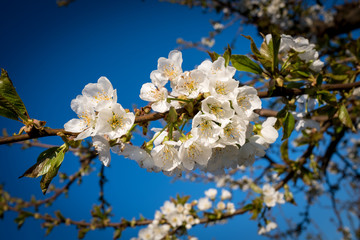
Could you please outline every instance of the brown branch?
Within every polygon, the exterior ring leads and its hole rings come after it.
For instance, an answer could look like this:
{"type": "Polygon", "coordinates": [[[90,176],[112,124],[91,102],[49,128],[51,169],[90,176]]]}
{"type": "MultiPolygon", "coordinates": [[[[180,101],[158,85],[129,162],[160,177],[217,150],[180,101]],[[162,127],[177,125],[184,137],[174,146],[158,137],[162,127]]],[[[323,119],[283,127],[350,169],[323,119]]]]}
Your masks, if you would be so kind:
{"type": "MultiPolygon", "coordinates": [[[[72,136],[76,136],[79,134],[77,133],[68,132],[63,129],[56,129],[44,128],[46,129],[30,134],[32,135],[26,134],[3,137],[0,138],[0,145],[13,143],[27,140],[31,139],[44,137],[51,136],[55,136],[61,133],[72,136]]],[[[285,96],[303,95],[307,89],[300,89],[296,88],[292,89],[280,88],[276,88],[270,97],[267,91],[258,92],[258,97],[262,98],[285,96]]],[[[354,82],[356,83],[340,84],[331,84],[321,85],[320,89],[333,91],[338,90],[348,90],[356,87],[360,87],[360,82],[354,82]]],[[[137,116],[134,123],[141,123],[158,120],[167,117],[168,112],[163,113],[150,113],[145,115],[137,116]]],[[[268,117],[271,116],[276,116],[275,111],[262,109],[257,112],[260,116],[268,117]]],[[[177,110],[179,115],[187,111],[183,108],[177,110]]]]}
{"type": "MultiPolygon", "coordinates": [[[[279,87],[275,89],[271,95],[266,91],[258,92],[258,96],[261,98],[275,97],[286,96],[292,96],[303,95],[310,88],[301,88],[303,89],[295,88],[290,89],[284,88],[279,87]]],[[[355,83],[335,84],[325,84],[321,85],[320,89],[323,90],[337,91],[340,90],[349,90],[358,87],[360,87],[360,82],[353,82],[355,83]]]]}
{"type": "Polygon", "coordinates": [[[68,132],[63,129],[56,129],[46,128],[43,130],[36,133],[38,134],[26,134],[18,135],[3,137],[0,138],[0,145],[5,144],[13,143],[27,140],[31,139],[44,137],[51,136],[55,136],[59,134],[59,133],[63,133],[67,135],[77,136],[77,133],[68,132]]]}
{"type": "Polygon", "coordinates": [[[332,140],[328,147],[326,152],[323,157],[322,157],[317,161],[322,163],[321,170],[324,174],[326,171],[326,170],[331,158],[336,151],[336,148],[339,143],[344,136],[346,131],[346,130],[345,126],[341,131],[340,133],[336,134],[335,139],[332,140]]]}
{"type": "MultiPolygon", "coordinates": [[[[307,149],[298,161],[299,165],[299,167],[303,166],[306,162],[307,158],[309,158],[312,153],[315,146],[316,145],[310,144],[307,149]]],[[[275,189],[278,190],[284,186],[288,181],[292,179],[295,174],[297,170],[291,170],[285,178],[275,186],[275,189]]]]}
{"type": "Polygon", "coordinates": [[[356,29],[360,28],[360,2],[356,1],[352,1],[335,7],[337,11],[334,16],[334,20],[328,23],[319,20],[314,22],[311,27],[311,31],[317,35],[318,37],[322,38],[327,35],[327,36],[331,37],[339,35],[339,34],[348,33],[356,29]]]}

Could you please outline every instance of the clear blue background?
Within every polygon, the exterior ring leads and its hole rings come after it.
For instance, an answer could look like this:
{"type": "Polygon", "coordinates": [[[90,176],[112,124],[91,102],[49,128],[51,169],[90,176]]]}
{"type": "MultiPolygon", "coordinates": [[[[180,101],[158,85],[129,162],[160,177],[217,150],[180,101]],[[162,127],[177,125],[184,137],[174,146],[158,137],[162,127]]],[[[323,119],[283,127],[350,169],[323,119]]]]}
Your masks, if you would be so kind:
{"type": "MultiPolygon", "coordinates": [[[[54,128],[62,128],[64,123],[77,116],[70,109],[70,103],[81,91],[86,84],[97,81],[100,76],[106,76],[118,91],[118,101],[126,108],[132,108],[132,104],[145,105],[138,97],[142,84],[149,81],[150,72],[156,68],[158,57],[166,57],[170,51],[177,47],[176,39],[180,37],[186,40],[198,41],[212,29],[209,19],[220,19],[215,13],[204,14],[200,8],[190,9],[186,7],[153,1],[142,1],[78,0],[67,7],[57,8],[55,0],[25,1],[1,0],[1,10],[0,67],[7,70],[19,94],[22,98],[32,118],[47,121],[47,126],[54,128]]],[[[129,220],[142,214],[148,218],[153,218],[153,214],[170,196],[175,197],[177,193],[184,195],[191,195],[193,200],[204,196],[203,192],[214,185],[185,182],[179,181],[171,184],[172,179],[160,173],[148,173],[134,162],[114,155],[110,167],[104,170],[109,181],[105,186],[105,197],[113,206],[115,215],[111,220],[118,221],[123,217],[129,220]]],[[[44,150],[36,147],[22,151],[19,143],[11,146],[0,146],[0,182],[11,195],[28,199],[34,194],[39,200],[49,196],[42,196],[39,184],[40,179],[18,178],[28,167],[34,164],[38,155],[44,150]]],[[[100,168],[100,162],[96,160],[93,174],[84,177],[81,186],[75,185],[70,189],[69,198],[62,196],[49,208],[44,210],[52,213],[59,208],[65,216],[75,220],[90,219],[90,209],[98,200],[99,185],[96,173],[100,168]]],[[[263,237],[257,235],[257,223],[250,220],[249,214],[231,219],[228,224],[207,227],[199,226],[193,228],[189,233],[203,239],[258,239],[263,237]]],[[[0,221],[0,230],[2,239],[45,239],[45,230],[40,228],[41,221],[27,220],[19,232],[14,221],[16,213],[6,212],[5,219],[0,221]]],[[[207,58],[207,54],[193,49],[183,51],[183,70],[190,70],[207,58]]],[[[77,233],[75,227],[56,227],[46,239],[76,239],[77,233]]],[[[235,25],[216,38],[216,44],[212,50],[221,53],[226,45],[233,39],[238,26],[235,25]]],[[[70,174],[79,168],[78,159],[69,152],[66,156],[60,171],[70,174]]],[[[86,239],[112,239],[113,229],[88,232],[86,239]]],[[[12,134],[18,131],[22,124],[0,117],[0,126],[12,134]]],[[[239,38],[233,50],[238,54],[245,54],[249,52],[249,40],[239,38]]],[[[123,232],[123,240],[136,236],[140,228],[128,229],[123,232]]],[[[261,40],[253,28],[245,27],[244,34],[253,36],[260,45],[261,40]]],[[[61,144],[61,139],[57,137],[39,139],[44,143],[61,144]]],[[[283,209],[287,215],[297,216],[296,207],[289,206],[283,209]]],[[[240,202],[245,195],[237,193],[233,202],[240,202]]],[[[142,143],[143,139],[136,135],[135,142],[142,143]]],[[[57,177],[52,182],[60,185],[57,177]]],[[[321,212],[323,218],[328,218],[325,212],[321,212]]],[[[280,227],[284,222],[279,220],[280,227]]]]}

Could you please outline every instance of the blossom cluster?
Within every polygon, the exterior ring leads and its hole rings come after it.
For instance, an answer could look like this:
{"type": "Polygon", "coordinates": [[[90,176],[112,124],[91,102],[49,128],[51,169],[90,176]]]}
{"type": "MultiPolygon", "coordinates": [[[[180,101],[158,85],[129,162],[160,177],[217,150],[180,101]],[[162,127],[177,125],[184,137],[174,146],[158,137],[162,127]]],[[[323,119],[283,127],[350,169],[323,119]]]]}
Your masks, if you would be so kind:
{"type": "Polygon", "coordinates": [[[225,16],[230,14],[231,9],[237,9],[240,14],[244,14],[253,19],[262,18],[268,20],[273,24],[278,25],[284,29],[289,29],[295,26],[304,29],[310,27],[317,21],[322,21],[326,23],[332,22],[334,18],[334,13],[333,9],[328,9],[323,5],[315,4],[308,7],[302,11],[296,11],[295,15],[300,15],[296,18],[293,11],[289,11],[289,2],[284,0],[242,0],[238,1],[233,1],[229,2],[230,6],[223,9],[225,16]],[[294,18],[299,19],[299,23],[294,21],[294,18]]]}
{"type": "Polygon", "coordinates": [[[194,204],[190,203],[181,204],[174,201],[166,201],[160,209],[162,211],[156,211],[153,222],[145,228],[140,230],[137,238],[132,238],[132,240],[159,240],[164,238],[168,234],[171,229],[176,229],[182,226],[189,230],[194,224],[199,224],[200,220],[196,216],[195,210],[193,208],[194,204]]]}
{"type": "MultiPolygon", "coordinates": [[[[205,193],[205,197],[193,201],[189,203],[177,200],[167,201],[160,207],[160,211],[156,211],[152,223],[145,228],[140,230],[138,234],[138,238],[132,238],[132,240],[144,240],[163,239],[167,236],[169,232],[181,228],[191,229],[193,225],[200,224],[199,213],[211,209],[218,193],[216,189],[210,187],[205,193]]],[[[220,200],[214,208],[215,211],[220,211],[224,213],[232,214],[235,213],[235,204],[229,201],[232,198],[232,194],[226,189],[222,189],[220,200]],[[228,201],[226,204],[225,201],[228,201]]]]}
{"type": "Polygon", "coordinates": [[[274,187],[273,187],[269,184],[264,184],[263,189],[262,187],[263,197],[264,202],[267,207],[273,207],[277,204],[276,203],[280,204],[284,204],[285,202],[284,198],[284,194],[277,191],[276,191],[274,187]]]}
{"type": "MultiPolygon", "coordinates": [[[[288,59],[291,51],[297,53],[297,56],[306,63],[309,64],[309,68],[315,72],[320,72],[324,66],[324,62],[318,59],[320,54],[316,50],[314,44],[310,44],[308,39],[301,37],[294,38],[289,35],[282,34],[280,44],[279,53],[283,55],[283,60],[285,63],[288,59]]],[[[265,35],[265,40],[268,45],[272,38],[271,34],[265,35]]]]}
{"type": "Polygon", "coordinates": [[[168,175],[179,175],[184,171],[190,171],[198,168],[203,171],[215,174],[223,174],[225,169],[251,165],[254,161],[256,156],[264,156],[266,151],[270,144],[276,141],[278,133],[274,126],[277,118],[269,118],[262,123],[258,121],[258,116],[253,110],[261,108],[261,101],[255,88],[247,86],[239,86],[239,82],[234,79],[236,69],[226,63],[224,58],[220,57],[213,62],[205,60],[195,69],[188,71],[182,71],[182,52],[174,50],[170,52],[168,58],[159,57],[157,69],[151,72],[150,76],[151,82],[143,84],[140,93],[140,99],[150,102],[151,110],[161,113],[168,113],[166,127],[152,129],[155,133],[152,139],[141,147],[134,146],[131,142],[131,132],[134,128],[135,115],[122,107],[117,101],[117,96],[116,92],[108,79],[101,77],[98,82],[86,85],[81,94],[71,102],[71,108],[78,114],[79,118],[71,120],[64,125],[66,131],[79,133],[75,140],[80,140],[91,136],[100,159],[107,167],[110,162],[110,147],[113,152],[136,161],[142,167],[155,172],[162,171],[168,175]],[[175,109],[187,109],[180,117],[175,109]]]}
{"type": "Polygon", "coordinates": [[[117,102],[117,94],[109,80],[105,77],[99,78],[97,83],[91,83],[86,85],[82,91],[82,95],[78,95],[71,103],[72,110],[77,114],[79,118],[73,119],[67,122],[64,126],[65,131],[79,133],[75,139],[76,140],[80,140],[91,136],[93,139],[93,144],[99,153],[99,157],[105,166],[108,166],[110,162],[109,144],[109,140],[117,139],[127,133],[133,125],[135,120],[135,114],[128,112],[117,102]]]}
{"type": "MultiPolygon", "coordinates": [[[[256,156],[263,156],[267,147],[276,140],[278,134],[274,127],[277,118],[270,118],[262,124],[257,124],[255,130],[251,122],[257,121],[257,115],[252,110],[261,108],[261,101],[257,95],[257,91],[253,87],[245,86],[239,87],[239,83],[233,78],[237,69],[231,66],[226,66],[224,57],[220,57],[214,62],[207,60],[203,61],[196,69],[189,71],[183,71],[181,66],[183,61],[181,52],[175,50],[170,52],[168,58],[159,58],[158,63],[158,68],[150,74],[151,82],[143,85],[140,92],[140,98],[151,103],[152,110],[161,113],[169,111],[171,107],[175,109],[186,106],[188,102],[194,103],[201,99],[198,111],[192,120],[191,129],[186,134],[182,126],[176,125],[174,129],[170,129],[168,124],[164,129],[155,129],[155,134],[153,139],[154,147],[148,155],[141,149],[141,165],[153,168],[152,164],[169,175],[198,168],[204,171],[219,174],[223,173],[225,168],[235,168],[244,164],[251,165],[256,156]],[[170,83],[171,93],[166,87],[166,83],[170,83]]],[[[128,151],[125,146],[122,154],[137,161],[140,156],[132,151],[128,151]]]]}
{"type": "MultiPolygon", "coordinates": [[[[226,213],[233,214],[235,211],[235,204],[229,201],[225,203],[226,200],[230,200],[232,198],[232,194],[228,190],[224,189],[223,188],[220,197],[220,199],[214,208],[219,211],[225,211],[226,213]]],[[[213,207],[213,203],[215,203],[216,197],[218,192],[215,188],[211,188],[206,191],[205,192],[205,197],[199,199],[198,202],[197,206],[200,211],[205,211],[210,209],[213,207]]]]}

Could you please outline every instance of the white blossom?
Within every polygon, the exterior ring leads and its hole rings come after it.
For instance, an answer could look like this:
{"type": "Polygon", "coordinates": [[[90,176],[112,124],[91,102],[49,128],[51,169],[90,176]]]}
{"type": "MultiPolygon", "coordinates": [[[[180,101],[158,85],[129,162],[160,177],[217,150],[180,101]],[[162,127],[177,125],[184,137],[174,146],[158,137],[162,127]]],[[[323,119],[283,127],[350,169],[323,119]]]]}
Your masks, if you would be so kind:
{"type": "Polygon", "coordinates": [[[117,102],[117,97],[116,90],[114,90],[112,85],[110,81],[105,77],[100,77],[97,83],[90,83],[86,85],[82,91],[82,95],[87,98],[88,98],[88,103],[97,111],[102,110],[100,109],[106,108],[113,104],[117,102]]]}
{"type": "Polygon", "coordinates": [[[261,109],[261,101],[257,94],[257,90],[255,88],[247,86],[243,86],[236,89],[235,98],[233,102],[233,106],[236,112],[239,116],[246,116],[247,120],[252,121],[256,119],[257,115],[253,110],[257,109],[261,109]]]}
{"type": "Polygon", "coordinates": [[[226,206],[224,202],[223,201],[219,201],[221,202],[218,202],[217,207],[217,209],[222,211],[223,210],[227,207],[226,206]]]}
{"type": "Polygon", "coordinates": [[[273,187],[268,184],[265,184],[262,189],[263,193],[263,198],[264,202],[267,207],[273,207],[277,204],[276,203],[282,204],[285,203],[284,196],[282,193],[280,193],[273,188],[273,187]]]}
{"type": "Polygon", "coordinates": [[[155,165],[154,161],[151,156],[151,155],[146,152],[147,151],[139,147],[128,144],[125,144],[124,147],[115,146],[111,148],[112,151],[117,154],[125,157],[135,161],[138,163],[140,167],[145,168],[149,171],[153,171],[157,172],[161,170],[156,166],[155,165]]]}
{"type": "Polygon", "coordinates": [[[189,72],[188,71],[181,74],[173,85],[173,87],[172,85],[173,91],[170,95],[177,96],[183,95],[190,99],[197,98],[199,94],[199,93],[208,91],[208,83],[204,81],[206,80],[206,76],[202,71],[198,70],[194,70],[189,72]]]}
{"type": "Polygon", "coordinates": [[[213,47],[215,43],[215,39],[214,38],[202,37],[201,40],[201,45],[202,43],[205,47],[206,46],[210,48],[213,47]]]}
{"type": "Polygon", "coordinates": [[[231,214],[235,213],[236,209],[235,211],[235,207],[234,203],[230,202],[228,202],[226,207],[226,211],[230,214],[231,214]]]}
{"type": "Polygon", "coordinates": [[[242,165],[249,166],[253,164],[255,159],[255,155],[261,157],[265,155],[265,151],[267,147],[265,146],[266,142],[265,143],[264,138],[258,135],[256,135],[249,138],[249,142],[245,143],[240,149],[239,154],[239,165],[242,165]]]}
{"type": "Polygon", "coordinates": [[[165,112],[169,110],[170,109],[170,105],[167,101],[168,93],[167,89],[164,87],[158,87],[156,86],[152,83],[144,83],[140,91],[140,98],[143,100],[147,101],[152,102],[151,108],[155,111],[158,112],[165,112]]]}
{"type": "Polygon", "coordinates": [[[115,103],[107,108],[102,109],[99,113],[95,129],[96,129],[97,134],[104,134],[108,135],[110,139],[118,138],[127,133],[130,129],[134,123],[135,119],[135,115],[130,112],[126,112],[123,108],[119,103],[115,103]]]}
{"type": "Polygon", "coordinates": [[[198,69],[204,72],[211,80],[215,80],[216,79],[225,81],[232,78],[235,74],[236,70],[234,67],[230,66],[225,67],[225,59],[222,57],[220,57],[212,63],[210,60],[206,60],[201,63],[198,67],[197,69],[198,69]]]}
{"type": "Polygon", "coordinates": [[[246,122],[244,121],[239,117],[235,115],[229,120],[223,121],[222,126],[221,124],[222,130],[220,134],[221,140],[220,142],[226,145],[235,145],[237,144],[241,146],[244,145],[245,141],[246,133],[246,122]]]}
{"type": "Polygon", "coordinates": [[[214,120],[216,120],[215,116],[211,115],[205,115],[200,113],[202,112],[198,112],[193,119],[191,132],[194,137],[198,137],[200,142],[208,146],[216,142],[218,139],[221,132],[221,127],[214,122],[214,120]]]}
{"type": "Polygon", "coordinates": [[[164,205],[161,208],[160,206],[161,212],[165,215],[169,215],[175,212],[176,212],[176,207],[174,203],[169,201],[165,201],[164,205]]]}
{"type": "Polygon", "coordinates": [[[172,141],[165,141],[164,143],[152,149],[151,154],[153,158],[155,165],[165,171],[169,171],[173,170],[180,164],[181,164],[180,160],[178,156],[178,151],[175,147],[179,145],[179,143],[172,141]]]}
{"type": "Polygon", "coordinates": [[[96,119],[96,115],[94,110],[92,106],[88,104],[88,98],[85,97],[81,95],[78,95],[71,103],[71,107],[77,114],[79,118],[77,119],[72,119],[66,123],[65,123],[64,127],[65,131],[79,133],[75,140],[80,140],[96,134],[95,129],[96,119]]]}
{"type": "Polygon", "coordinates": [[[221,100],[216,98],[212,96],[209,96],[201,102],[201,110],[206,114],[214,115],[216,118],[216,122],[221,122],[234,116],[234,111],[230,106],[230,102],[226,100],[221,100]]]}
{"type": "Polygon", "coordinates": [[[180,146],[179,153],[179,157],[182,164],[187,170],[192,170],[194,167],[195,163],[197,163],[201,165],[206,165],[208,161],[211,156],[211,148],[202,144],[201,143],[197,141],[198,137],[194,137],[187,140],[180,146]]]}
{"type": "Polygon", "coordinates": [[[213,188],[208,189],[206,192],[205,190],[205,195],[212,200],[214,200],[217,194],[217,190],[213,188]]]}
{"type": "Polygon", "coordinates": [[[183,59],[182,58],[182,54],[180,51],[174,50],[169,53],[169,54],[167,59],[161,56],[158,60],[158,69],[157,71],[161,73],[164,77],[170,80],[174,80],[182,73],[182,69],[181,67],[183,59]]]}
{"type": "Polygon", "coordinates": [[[261,226],[258,231],[258,234],[261,235],[265,233],[270,232],[272,230],[277,228],[277,224],[275,222],[271,222],[271,221],[267,223],[266,226],[266,227],[261,226]]]}
{"type": "Polygon", "coordinates": [[[216,78],[210,80],[209,89],[210,94],[218,99],[225,100],[230,100],[234,98],[236,94],[236,90],[238,86],[239,82],[231,78],[216,78]]]}
{"type": "Polygon", "coordinates": [[[224,25],[218,22],[215,22],[213,25],[214,30],[223,30],[224,29],[224,25]]]}
{"type": "Polygon", "coordinates": [[[232,196],[231,192],[227,191],[229,190],[223,189],[222,188],[221,199],[222,200],[227,200],[232,198],[232,196]]]}
{"type": "Polygon", "coordinates": [[[261,135],[264,139],[266,142],[270,144],[275,142],[278,137],[278,134],[277,130],[273,127],[275,124],[277,120],[278,119],[274,117],[270,117],[264,122],[263,122],[261,131],[261,135]]]}
{"type": "Polygon", "coordinates": [[[198,202],[197,206],[200,211],[205,211],[211,208],[212,206],[212,202],[206,197],[204,198],[200,198],[198,202]]]}
{"type": "Polygon", "coordinates": [[[95,135],[97,136],[92,137],[93,142],[93,146],[94,146],[99,155],[99,159],[105,166],[109,166],[111,160],[110,149],[110,145],[108,141],[103,137],[99,135],[95,135]]]}

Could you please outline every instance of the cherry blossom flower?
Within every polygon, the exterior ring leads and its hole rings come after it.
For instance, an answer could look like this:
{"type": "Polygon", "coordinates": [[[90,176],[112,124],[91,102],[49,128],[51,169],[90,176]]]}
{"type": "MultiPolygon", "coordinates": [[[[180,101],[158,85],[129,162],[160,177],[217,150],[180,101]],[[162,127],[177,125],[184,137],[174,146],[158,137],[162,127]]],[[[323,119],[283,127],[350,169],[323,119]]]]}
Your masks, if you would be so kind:
{"type": "Polygon", "coordinates": [[[103,137],[99,135],[95,135],[97,136],[92,137],[93,142],[93,146],[94,146],[99,155],[99,159],[105,166],[109,166],[110,164],[111,159],[110,150],[110,145],[108,140],[103,137]]]}
{"type": "Polygon", "coordinates": [[[200,211],[205,211],[211,208],[212,206],[212,202],[206,197],[204,198],[200,198],[198,202],[197,206],[200,211]]]}
{"type": "Polygon", "coordinates": [[[158,60],[158,69],[157,71],[163,75],[163,76],[171,81],[176,79],[182,72],[182,68],[181,67],[183,59],[182,58],[182,54],[180,51],[174,50],[169,53],[169,54],[167,59],[161,56],[158,60]]]}
{"type": "Polygon", "coordinates": [[[158,87],[152,83],[144,83],[140,91],[140,98],[143,100],[147,101],[152,102],[151,107],[154,111],[159,112],[165,112],[169,110],[170,109],[170,105],[167,101],[168,93],[167,89],[164,87],[158,87]]]}
{"type": "Polygon", "coordinates": [[[92,105],[96,111],[98,111],[104,108],[106,108],[113,104],[117,102],[117,95],[116,90],[114,90],[112,85],[110,81],[105,77],[100,77],[97,83],[90,83],[85,86],[82,92],[82,95],[88,98],[88,103],[92,105]]]}
{"type": "Polygon", "coordinates": [[[197,98],[199,94],[199,93],[208,91],[208,87],[205,81],[205,75],[202,71],[198,70],[194,70],[189,72],[188,71],[181,74],[178,78],[176,82],[172,87],[173,91],[171,95],[175,96],[179,96],[181,95],[185,96],[190,99],[197,98]]]}
{"type": "Polygon", "coordinates": [[[214,120],[216,120],[215,116],[202,114],[199,112],[193,119],[191,132],[194,137],[198,137],[199,141],[203,143],[204,145],[208,146],[216,142],[218,139],[221,132],[221,127],[214,122],[214,120]]]}
{"type": "Polygon", "coordinates": [[[252,121],[256,119],[257,115],[253,110],[257,109],[261,109],[261,101],[257,94],[257,92],[255,88],[247,86],[244,86],[237,88],[234,101],[232,103],[234,108],[236,112],[239,116],[246,116],[247,120],[252,121]]]}
{"type": "Polygon", "coordinates": [[[202,101],[201,106],[202,111],[206,114],[214,115],[216,117],[216,121],[219,122],[226,121],[224,120],[229,119],[234,116],[234,111],[230,106],[230,102],[226,100],[220,100],[212,96],[208,97],[202,101]]]}
{"type": "Polygon", "coordinates": [[[155,165],[165,171],[170,171],[175,169],[181,162],[178,156],[178,151],[175,146],[179,146],[179,143],[172,141],[165,141],[164,143],[152,149],[151,154],[153,158],[155,165]]]}
{"type": "Polygon", "coordinates": [[[239,117],[235,115],[231,119],[223,121],[222,126],[221,124],[222,130],[220,134],[221,139],[220,142],[226,145],[235,145],[237,144],[241,146],[244,145],[245,141],[246,127],[246,122],[244,121],[239,117]]]}
{"type": "Polygon", "coordinates": [[[226,189],[222,189],[221,198],[221,200],[227,200],[232,198],[232,194],[227,190],[226,189]]]}
{"type": "Polygon", "coordinates": [[[205,190],[205,195],[212,200],[214,200],[217,194],[217,190],[213,188],[208,189],[206,192],[205,190]]]}
{"type": "Polygon", "coordinates": [[[126,112],[120,104],[116,103],[107,108],[103,109],[99,112],[97,122],[95,127],[97,134],[106,134],[111,139],[119,138],[120,137],[128,132],[134,123],[135,119],[135,115],[130,112],[126,112]]]}
{"type": "Polygon", "coordinates": [[[197,141],[198,137],[194,137],[187,140],[180,146],[179,153],[179,157],[183,166],[188,170],[192,170],[194,167],[195,163],[197,163],[201,165],[206,165],[208,161],[211,156],[211,148],[202,144],[201,143],[197,141]]]}
{"type": "Polygon", "coordinates": [[[71,102],[71,107],[77,114],[79,118],[80,119],[72,119],[65,124],[64,127],[65,130],[71,132],[79,133],[75,140],[80,140],[96,134],[95,130],[96,118],[95,112],[93,109],[93,107],[88,105],[88,99],[84,97],[80,94],[79,96],[71,102]]]}

